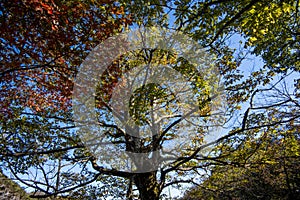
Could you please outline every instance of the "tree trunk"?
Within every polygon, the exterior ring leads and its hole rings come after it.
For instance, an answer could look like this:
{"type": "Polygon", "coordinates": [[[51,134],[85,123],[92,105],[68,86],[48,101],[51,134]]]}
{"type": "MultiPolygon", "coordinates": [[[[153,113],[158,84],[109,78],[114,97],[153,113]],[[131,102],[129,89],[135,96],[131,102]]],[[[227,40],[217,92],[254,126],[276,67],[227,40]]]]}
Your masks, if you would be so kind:
{"type": "Polygon", "coordinates": [[[134,181],[139,191],[140,200],[159,200],[160,193],[161,193],[158,182],[157,183],[156,174],[158,172],[154,171],[156,172],[141,173],[134,176],[134,181]]]}

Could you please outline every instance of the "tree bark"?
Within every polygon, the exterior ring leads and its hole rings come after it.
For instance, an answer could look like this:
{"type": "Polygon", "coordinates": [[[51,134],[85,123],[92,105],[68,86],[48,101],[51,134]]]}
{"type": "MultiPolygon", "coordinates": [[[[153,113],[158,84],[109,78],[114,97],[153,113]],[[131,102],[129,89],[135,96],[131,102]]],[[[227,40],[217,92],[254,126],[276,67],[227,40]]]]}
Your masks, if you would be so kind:
{"type": "Polygon", "coordinates": [[[156,172],[151,172],[136,174],[134,177],[134,181],[136,186],[139,191],[139,194],[140,200],[159,200],[159,198],[161,191],[159,185],[158,181],[157,183],[156,173],[158,172],[154,171],[156,172]]]}

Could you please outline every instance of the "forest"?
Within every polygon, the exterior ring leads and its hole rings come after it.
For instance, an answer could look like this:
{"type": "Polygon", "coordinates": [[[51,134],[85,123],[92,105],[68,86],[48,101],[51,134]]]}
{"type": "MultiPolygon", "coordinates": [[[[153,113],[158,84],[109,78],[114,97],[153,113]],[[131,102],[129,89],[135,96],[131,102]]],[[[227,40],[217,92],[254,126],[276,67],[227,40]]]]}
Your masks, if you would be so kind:
{"type": "Polygon", "coordinates": [[[2,185],[14,188],[26,199],[107,200],[111,199],[142,200],[191,200],[296,199],[300,198],[300,0],[134,0],[0,0],[0,173],[0,199],[6,199],[2,196],[2,185]]]}

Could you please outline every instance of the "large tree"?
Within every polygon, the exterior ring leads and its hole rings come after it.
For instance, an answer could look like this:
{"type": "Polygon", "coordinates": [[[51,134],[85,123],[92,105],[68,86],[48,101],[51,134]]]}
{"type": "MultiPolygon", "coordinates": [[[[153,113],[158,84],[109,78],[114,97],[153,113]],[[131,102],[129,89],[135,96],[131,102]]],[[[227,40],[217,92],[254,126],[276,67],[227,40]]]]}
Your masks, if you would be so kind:
{"type": "MultiPolygon", "coordinates": [[[[43,192],[42,196],[69,194],[86,197],[85,192],[90,191],[89,198],[95,199],[114,195],[107,192],[109,186],[115,194],[115,198],[125,196],[132,200],[137,193],[140,199],[158,199],[165,187],[183,183],[200,184],[210,173],[203,174],[205,170],[219,173],[223,168],[213,167],[220,164],[226,166],[232,162],[240,165],[253,155],[260,157],[259,148],[253,148],[254,144],[274,142],[284,138],[290,138],[280,144],[285,148],[299,148],[299,77],[299,1],[264,1],[252,0],[243,1],[217,0],[215,1],[142,1],[112,3],[104,1],[100,3],[82,1],[61,2],[19,1],[1,2],[1,24],[2,28],[1,45],[2,66],[1,71],[1,97],[3,101],[1,109],[1,163],[22,183],[43,192]],[[152,48],[146,48],[123,55],[104,72],[97,87],[95,110],[97,114],[100,135],[104,135],[121,150],[137,153],[149,153],[170,145],[169,141],[175,140],[179,133],[178,128],[187,126],[186,133],[191,139],[183,149],[176,149],[176,158],[156,169],[141,173],[128,172],[113,168],[102,163],[85,146],[78,136],[83,132],[76,132],[72,117],[71,97],[74,78],[79,66],[85,57],[97,44],[113,34],[122,30],[122,24],[130,22],[126,14],[139,26],[147,26],[156,25],[182,32],[192,38],[208,52],[216,55],[214,66],[218,68],[225,86],[227,106],[226,111],[228,123],[222,137],[209,144],[203,145],[202,136],[209,133],[209,123],[204,125],[212,114],[209,106],[213,98],[207,90],[214,86],[202,75],[191,60],[187,60],[173,52],[152,48]],[[114,88],[129,87],[129,82],[121,81],[121,77],[138,66],[147,64],[158,65],[169,65],[188,79],[195,99],[191,98],[198,107],[196,121],[190,121],[189,125],[184,124],[186,116],[176,112],[175,106],[179,105],[165,85],[147,84],[133,92],[128,112],[143,131],[145,126],[155,128],[152,137],[142,137],[128,127],[124,129],[110,117],[116,116],[109,104],[115,98],[112,92],[114,88]],[[159,125],[152,111],[163,108],[163,114],[168,120],[165,125],[159,125]],[[247,59],[251,55],[258,56],[264,61],[254,66],[247,59]],[[234,161],[235,155],[242,158],[234,161]],[[89,188],[84,186],[94,182],[89,188]],[[200,151],[206,148],[206,152],[200,151]]],[[[282,165],[273,165],[278,173],[281,173],[282,165]]],[[[298,160],[299,155],[295,153],[293,159],[298,160]]],[[[263,169],[266,164],[262,163],[258,168],[263,169]]],[[[288,159],[280,153],[276,156],[288,159]]]]}

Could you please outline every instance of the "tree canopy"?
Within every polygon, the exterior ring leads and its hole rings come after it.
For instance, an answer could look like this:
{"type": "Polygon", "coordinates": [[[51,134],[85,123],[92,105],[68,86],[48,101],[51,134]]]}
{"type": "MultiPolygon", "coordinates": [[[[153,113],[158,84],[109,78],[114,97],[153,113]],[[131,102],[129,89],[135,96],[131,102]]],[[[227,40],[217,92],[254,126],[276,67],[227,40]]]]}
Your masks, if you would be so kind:
{"type": "Polygon", "coordinates": [[[12,1],[5,0],[0,3],[1,29],[0,48],[0,92],[1,96],[0,119],[0,146],[1,170],[29,189],[33,198],[64,196],[82,199],[160,199],[166,196],[166,188],[184,189],[185,184],[192,187],[182,199],[299,199],[299,166],[300,70],[300,2],[292,0],[219,0],[197,1],[182,0],[170,1],[165,0],[145,1],[83,1],[79,0],[63,1],[16,0],[12,1]],[[128,41],[118,37],[132,29],[138,30],[131,45],[137,47],[121,52],[122,48],[127,49],[128,41]],[[73,119],[77,112],[88,113],[85,108],[91,105],[97,119],[91,124],[88,116],[73,119]],[[95,75],[104,61],[109,61],[103,73],[95,75]],[[219,137],[206,141],[206,136],[212,135],[212,131],[219,131],[219,137]],[[95,91],[86,87],[85,83],[92,83],[97,75],[95,91]],[[89,65],[88,72],[81,77],[85,65],[89,65]],[[132,171],[123,169],[118,166],[133,166],[132,171]],[[79,108],[74,93],[84,105],[79,108]],[[149,169],[145,171],[137,171],[141,166],[149,169]],[[107,150],[99,147],[109,143],[107,150]],[[119,55],[109,60],[115,51],[119,55]],[[106,53],[98,55],[99,49],[106,53]],[[113,150],[108,149],[113,144],[113,150]]]}

